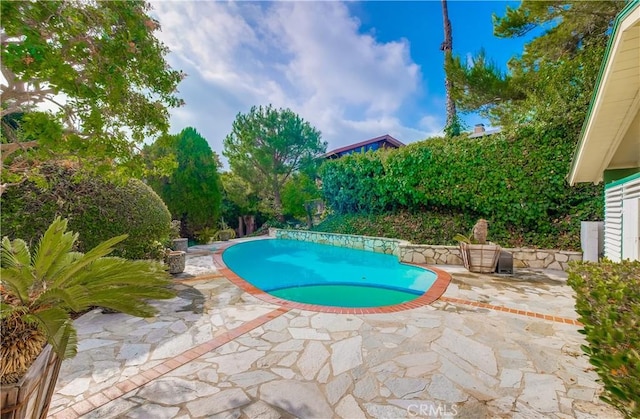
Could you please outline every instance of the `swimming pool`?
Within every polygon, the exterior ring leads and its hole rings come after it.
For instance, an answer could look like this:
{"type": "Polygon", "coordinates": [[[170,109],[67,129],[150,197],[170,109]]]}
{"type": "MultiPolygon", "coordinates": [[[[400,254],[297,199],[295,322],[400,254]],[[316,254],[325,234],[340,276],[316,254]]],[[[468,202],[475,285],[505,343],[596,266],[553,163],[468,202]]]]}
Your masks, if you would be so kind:
{"type": "Polygon", "coordinates": [[[433,284],[436,279],[436,274],[429,270],[415,266],[400,264],[396,256],[295,240],[271,239],[246,242],[233,245],[224,251],[222,258],[227,267],[243,279],[259,289],[279,298],[302,303],[326,306],[345,307],[377,307],[394,305],[409,302],[423,295],[433,284]]]}

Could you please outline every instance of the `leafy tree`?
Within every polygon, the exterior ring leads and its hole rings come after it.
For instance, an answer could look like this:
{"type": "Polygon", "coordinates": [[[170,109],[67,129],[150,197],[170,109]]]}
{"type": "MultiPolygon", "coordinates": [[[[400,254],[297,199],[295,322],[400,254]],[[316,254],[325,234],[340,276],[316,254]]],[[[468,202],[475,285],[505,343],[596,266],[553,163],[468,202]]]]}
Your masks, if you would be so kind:
{"type": "Polygon", "coordinates": [[[270,105],[266,107],[252,107],[248,114],[238,114],[233,124],[232,131],[224,140],[224,155],[228,158],[232,171],[249,183],[256,190],[260,190],[264,199],[273,202],[273,207],[276,217],[282,222],[283,217],[281,191],[284,185],[291,175],[311,164],[316,156],[326,151],[326,142],[321,142],[321,133],[289,109],[275,109],[270,105]]]}
{"type": "Polygon", "coordinates": [[[256,230],[255,228],[268,220],[273,220],[274,216],[271,201],[262,198],[252,185],[233,172],[223,172],[221,178],[223,187],[222,216],[232,228],[237,228],[240,235],[249,234],[256,230]],[[239,218],[242,218],[242,227],[240,224],[239,218]]]}
{"type": "Polygon", "coordinates": [[[321,192],[316,184],[315,179],[310,177],[305,173],[299,173],[293,175],[284,186],[282,194],[283,208],[283,214],[300,219],[305,217],[308,223],[311,228],[312,220],[313,201],[321,198],[321,192]]]}
{"type": "Polygon", "coordinates": [[[145,147],[145,154],[150,162],[172,155],[176,158],[178,167],[171,175],[159,176],[155,175],[148,178],[149,185],[162,197],[174,218],[183,221],[183,234],[192,238],[196,232],[207,227],[215,227],[220,216],[222,195],[221,186],[218,170],[218,160],[207,142],[194,128],[188,127],[176,135],[169,135],[161,137],[152,145],[145,147]]]}
{"type": "Polygon", "coordinates": [[[446,63],[447,73],[453,80],[453,96],[460,109],[467,112],[479,111],[490,119],[492,123],[506,126],[531,125],[548,125],[569,127],[571,132],[578,133],[585,116],[599,69],[613,19],[624,5],[624,1],[588,1],[568,0],[539,1],[525,0],[516,8],[507,7],[504,17],[494,16],[494,34],[499,37],[520,37],[537,30],[542,33],[526,44],[523,54],[511,59],[508,64],[508,72],[504,73],[482,51],[474,58],[471,67],[459,57],[453,57],[446,63]]]}
{"type": "Polygon", "coordinates": [[[174,94],[183,74],[170,68],[164,58],[168,50],[153,34],[159,27],[158,22],[149,16],[150,5],[143,1],[119,1],[75,2],[58,0],[54,1],[7,1],[1,3],[1,70],[6,84],[2,84],[2,105],[0,111],[2,119],[2,135],[1,144],[3,176],[1,191],[11,184],[22,181],[26,175],[37,173],[38,162],[52,158],[71,158],[88,161],[87,166],[111,174],[126,170],[135,171],[141,167],[135,146],[144,140],[168,129],[168,107],[180,106],[183,102],[174,94]],[[118,163],[119,171],[113,171],[114,162],[118,163]],[[42,104],[54,110],[43,110],[42,104]]]}
{"type": "Polygon", "coordinates": [[[251,214],[257,214],[260,210],[260,199],[256,191],[252,188],[250,184],[232,172],[225,172],[221,174],[221,181],[223,189],[222,210],[222,215],[225,220],[229,220],[230,225],[236,226],[238,217],[251,214]]]}

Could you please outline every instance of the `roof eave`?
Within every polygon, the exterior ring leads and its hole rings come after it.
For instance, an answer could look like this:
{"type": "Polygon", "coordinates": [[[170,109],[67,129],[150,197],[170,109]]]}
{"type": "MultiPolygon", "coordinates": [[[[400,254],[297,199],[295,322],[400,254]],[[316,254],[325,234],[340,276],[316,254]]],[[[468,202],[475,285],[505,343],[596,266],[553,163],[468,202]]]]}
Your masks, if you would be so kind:
{"type": "Polygon", "coordinates": [[[619,45],[624,34],[624,29],[634,26],[640,20],[640,0],[632,0],[623,9],[616,18],[600,69],[596,84],[581,133],[579,143],[575,150],[568,176],[569,185],[584,182],[600,183],[603,179],[603,172],[607,167],[615,150],[610,148],[618,145],[611,143],[608,151],[605,156],[609,160],[603,159],[602,164],[595,170],[592,166],[585,168],[585,156],[591,146],[597,141],[611,141],[610,138],[601,139],[592,134],[602,102],[601,100],[604,94],[603,85],[609,82],[605,77],[618,51],[613,48],[619,45]],[[631,22],[626,21],[631,18],[631,22]]]}

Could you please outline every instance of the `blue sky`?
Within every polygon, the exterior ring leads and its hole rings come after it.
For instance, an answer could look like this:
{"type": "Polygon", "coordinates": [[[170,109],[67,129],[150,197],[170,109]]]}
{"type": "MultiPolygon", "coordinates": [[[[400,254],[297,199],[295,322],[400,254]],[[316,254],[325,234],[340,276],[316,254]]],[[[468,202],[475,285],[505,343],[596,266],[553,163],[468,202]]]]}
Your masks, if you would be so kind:
{"type": "MultiPolygon", "coordinates": [[[[358,2],[323,1],[240,2],[198,1],[153,1],[153,14],[160,22],[162,29],[157,36],[172,50],[167,59],[173,67],[184,71],[189,75],[178,87],[186,105],[171,112],[172,133],[191,125],[197,129],[217,153],[222,154],[223,142],[238,112],[245,113],[254,105],[269,105],[291,109],[320,130],[329,150],[387,133],[408,144],[441,133],[445,123],[443,54],[439,45],[444,40],[441,1],[380,1],[358,2]]],[[[520,2],[450,0],[448,4],[453,31],[453,53],[463,56],[477,53],[482,47],[499,66],[505,66],[509,58],[522,52],[524,40],[501,39],[493,37],[492,12],[502,16],[508,3],[515,8],[520,2]]],[[[463,118],[469,127],[484,121],[478,115],[468,115],[463,118]]]]}

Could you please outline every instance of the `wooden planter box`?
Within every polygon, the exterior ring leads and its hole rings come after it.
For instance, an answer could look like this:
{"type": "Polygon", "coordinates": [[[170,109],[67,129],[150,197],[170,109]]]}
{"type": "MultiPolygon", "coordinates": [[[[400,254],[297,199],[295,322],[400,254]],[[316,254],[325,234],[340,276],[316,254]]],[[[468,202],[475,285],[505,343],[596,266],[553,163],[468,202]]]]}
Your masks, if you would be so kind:
{"type": "Polygon", "coordinates": [[[460,245],[460,249],[464,265],[470,272],[485,273],[491,273],[495,272],[501,250],[500,246],[491,243],[489,244],[472,244],[461,242],[460,245]]]}
{"type": "Polygon", "coordinates": [[[0,419],[45,419],[47,414],[52,396],[54,391],[62,361],[53,351],[51,345],[46,345],[43,350],[21,380],[14,384],[2,385],[0,392],[0,419]]]}

